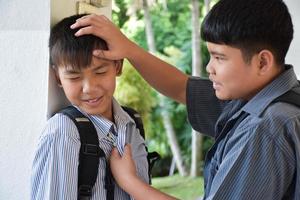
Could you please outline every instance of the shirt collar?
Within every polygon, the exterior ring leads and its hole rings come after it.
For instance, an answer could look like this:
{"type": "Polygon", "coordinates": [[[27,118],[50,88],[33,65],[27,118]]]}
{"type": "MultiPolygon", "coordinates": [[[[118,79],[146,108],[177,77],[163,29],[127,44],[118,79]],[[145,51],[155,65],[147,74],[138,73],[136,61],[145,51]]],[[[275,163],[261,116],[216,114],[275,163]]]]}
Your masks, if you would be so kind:
{"type": "Polygon", "coordinates": [[[134,121],[120,105],[113,97],[113,112],[114,118],[116,123],[120,122],[124,124],[130,123],[130,122],[134,123],[134,121]]]}
{"type": "Polygon", "coordinates": [[[251,99],[241,110],[242,110],[252,115],[260,116],[260,115],[268,106],[272,101],[283,94],[291,89],[298,84],[297,78],[294,71],[292,66],[290,65],[286,65],[285,67],[285,71],[281,74],[274,80],[270,83],[251,99]]]}
{"type": "Polygon", "coordinates": [[[123,126],[129,123],[134,123],[133,119],[124,111],[117,101],[113,98],[112,101],[113,110],[113,114],[115,122],[115,124],[109,120],[100,115],[90,115],[83,111],[78,107],[73,105],[75,107],[84,115],[90,119],[100,132],[99,139],[106,136],[109,132],[112,127],[112,125],[116,132],[118,132],[118,129],[122,124],[123,126]]]}

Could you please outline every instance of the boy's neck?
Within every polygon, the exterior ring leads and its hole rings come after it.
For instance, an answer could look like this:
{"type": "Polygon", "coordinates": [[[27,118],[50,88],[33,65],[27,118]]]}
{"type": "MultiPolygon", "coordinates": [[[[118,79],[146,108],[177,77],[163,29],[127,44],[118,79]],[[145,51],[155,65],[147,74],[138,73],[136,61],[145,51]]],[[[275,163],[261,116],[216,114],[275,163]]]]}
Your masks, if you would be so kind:
{"type": "Polygon", "coordinates": [[[110,110],[110,113],[106,116],[101,116],[107,119],[113,123],[115,123],[114,115],[113,102],[110,110]]]}

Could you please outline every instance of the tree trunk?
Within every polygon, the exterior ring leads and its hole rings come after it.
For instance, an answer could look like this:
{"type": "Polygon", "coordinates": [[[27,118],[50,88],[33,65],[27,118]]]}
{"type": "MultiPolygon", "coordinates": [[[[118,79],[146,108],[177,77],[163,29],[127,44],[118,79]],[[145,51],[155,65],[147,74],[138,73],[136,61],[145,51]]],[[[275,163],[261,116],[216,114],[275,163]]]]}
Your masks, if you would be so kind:
{"type": "Polygon", "coordinates": [[[211,0],[204,0],[206,13],[208,13],[210,9],[210,6],[211,0]]]}
{"type": "Polygon", "coordinates": [[[200,175],[200,161],[202,160],[203,156],[202,152],[203,136],[198,132],[194,130],[192,130],[192,154],[191,167],[190,176],[192,177],[196,177],[200,175]]]}
{"type": "Polygon", "coordinates": [[[143,6],[144,16],[145,28],[147,40],[147,44],[150,52],[153,54],[157,53],[156,52],[156,46],[155,42],[154,35],[152,28],[152,24],[150,15],[149,11],[148,4],[147,0],[143,0],[143,6]]]}
{"type": "MultiPolygon", "coordinates": [[[[200,36],[199,11],[199,4],[198,0],[192,0],[192,75],[195,76],[201,76],[202,72],[201,63],[202,63],[201,56],[201,50],[200,45],[201,41],[200,36]]],[[[194,130],[192,130],[192,150],[191,169],[190,174],[193,178],[200,174],[200,169],[199,165],[202,158],[202,150],[201,152],[202,146],[203,136],[199,133],[194,130]]]]}
{"type": "MultiPolygon", "coordinates": [[[[175,161],[178,171],[181,176],[187,176],[187,171],[183,162],[179,145],[177,141],[176,135],[174,130],[173,125],[170,119],[168,111],[165,109],[166,107],[167,106],[162,103],[161,103],[162,113],[164,128],[165,128],[168,139],[172,153],[174,157],[175,161]]],[[[161,97],[161,102],[163,102],[164,102],[162,98],[161,97]]]]}
{"type": "Polygon", "coordinates": [[[166,12],[168,9],[167,4],[167,0],[162,0],[163,7],[166,12]]]}
{"type": "MultiPolygon", "coordinates": [[[[177,141],[176,136],[168,111],[167,112],[166,107],[163,103],[160,105],[163,111],[162,114],[163,118],[163,122],[171,149],[173,155],[175,159],[176,165],[180,175],[182,176],[186,176],[187,172],[184,165],[179,146],[177,141]]],[[[147,0],[143,0],[143,5],[144,17],[146,28],[146,35],[148,47],[150,52],[154,54],[156,53],[156,48],[153,30],[152,29],[152,25],[150,16],[149,11],[148,4],[147,0]]],[[[160,102],[164,102],[163,97],[160,96],[160,102]]]]}

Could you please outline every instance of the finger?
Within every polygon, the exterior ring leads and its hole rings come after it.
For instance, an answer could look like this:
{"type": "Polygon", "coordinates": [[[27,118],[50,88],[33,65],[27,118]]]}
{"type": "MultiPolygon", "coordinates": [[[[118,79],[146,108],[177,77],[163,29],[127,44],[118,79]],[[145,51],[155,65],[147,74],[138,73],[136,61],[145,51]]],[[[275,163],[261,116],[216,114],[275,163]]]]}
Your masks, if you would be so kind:
{"type": "Polygon", "coordinates": [[[78,36],[76,37],[89,34],[93,34],[99,37],[102,37],[97,33],[101,32],[96,30],[100,28],[93,26],[86,26],[88,27],[84,27],[78,30],[75,34],[75,36],[78,36]]]}
{"type": "Polygon", "coordinates": [[[95,20],[92,19],[94,18],[88,17],[84,18],[81,18],[77,19],[75,23],[70,26],[70,28],[74,29],[87,26],[91,25],[95,23],[95,20]]]}
{"type": "Polygon", "coordinates": [[[99,16],[104,20],[106,21],[110,21],[109,18],[108,18],[104,15],[99,16]]]}
{"type": "Polygon", "coordinates": [[[76,21],[78,21],[82,19],[91,18],[95,18],[93,19],[97,18],[105,20],[110,20],[104,15],[98,15],[93,13],[91,14],[82,16],[82,17],[77,19],[76,21]]]}
{"type": "Polygon", "coordinates": [[[93,13],[91,14],[85,15],[80,18],[79,17],[76,21],[86,18],[88,18],[94,15],[97,15],[93,13]]]}
{"type": "Polygon", "coordinates": [[[93,53],[93,55],[99,58],[111,60],[117,60],[117,58],[114,58],[111,53],[110,51],[106,50],[94,50],[93,53]]]}
{"type": "Polygon", "coordinates": [[[111,152],[110,159],[109,157],[109,162],[112,172],[114,172],[115,165],[116,166],[118,166],[118,162],[122,159],[116,147],[114,147],[111,152]]]}
{"type": "Polygon", "coordinates": [[[114,147],[111,152],[111,159],[117,159],[121,157],[116,147],[114,147]]]}
{"type": "Polygon", "coordinates": [[[73,29],[87,26],[94,25],[99,25],[100,23],[104,23],[108,21],[108,19],[104,16],[100,16],[93,14],[91,15],[87,15],[80,18],[76,20],[76,22],[70,26],[73,29]]]}

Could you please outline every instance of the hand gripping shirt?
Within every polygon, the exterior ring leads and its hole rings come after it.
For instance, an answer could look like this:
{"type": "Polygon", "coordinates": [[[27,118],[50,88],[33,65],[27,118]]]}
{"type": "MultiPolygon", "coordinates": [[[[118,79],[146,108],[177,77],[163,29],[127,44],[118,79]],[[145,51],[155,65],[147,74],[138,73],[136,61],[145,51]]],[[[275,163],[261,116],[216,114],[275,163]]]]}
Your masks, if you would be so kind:
{"type": "Polygon", "coordinates": [[[286,66],[286,70],[251,99],[247,103],[239,100],[225,101],[221,101],[216,98],[211,81],[193,77],[190,78],[187,85],[187,106],[189,121],[194,129],[204,134],[211,136],[215,138],[215,143],[206,156],[204,171],[205,193],[204,200],[211,200],[300,200],[300,108],[290,104],[281,102],[273,103],[272,101],[281,95],[290,90],[299,86],[296,76],[291,66],[286,66]],[[248,115],[232,130],[236,121],[241,115],[246,113],[248,115]]]}
{"type": "MultiPolygon", "coordinates": [[[[73,200],[77,199],[78,171],[79,158],[80,140],[78,131],[74,123],[65,115],[58,113],[49,120],[40,138],[33,163],[31,181],[31,200],[73,200]]],[[[126,143],[130,143],[132,148],[132,154],[135,162],[138,175],[143,181],[149,183],[147,153],[145,149],[145,142],[138,130],[133,120],[120,106],[114,99],[113,102],[113,112],[115,124],[100,116],[88,115],[81,111],[85,115],[90,118],[96,129],[98,136],[100,148],[106,153],[106,159],[108,159],[114,144],[117,146],[118,151],[122,154],[126,143]],[[107,137],[108,133],[113,129],[117,132],[116,141],[112,142],[111,138],[107,137]]],[[[99,169],[97,179],[92,191],[92,196],[91,200],[106,200],[106,191],[104,187],[105,167],[106,165],[105,158],[101,157],[99,164],[99,169]]],[[[114,191],[114,199],[119,200],[128,200],[132,198],[126,193],[116,184],[114,191]]]]}

